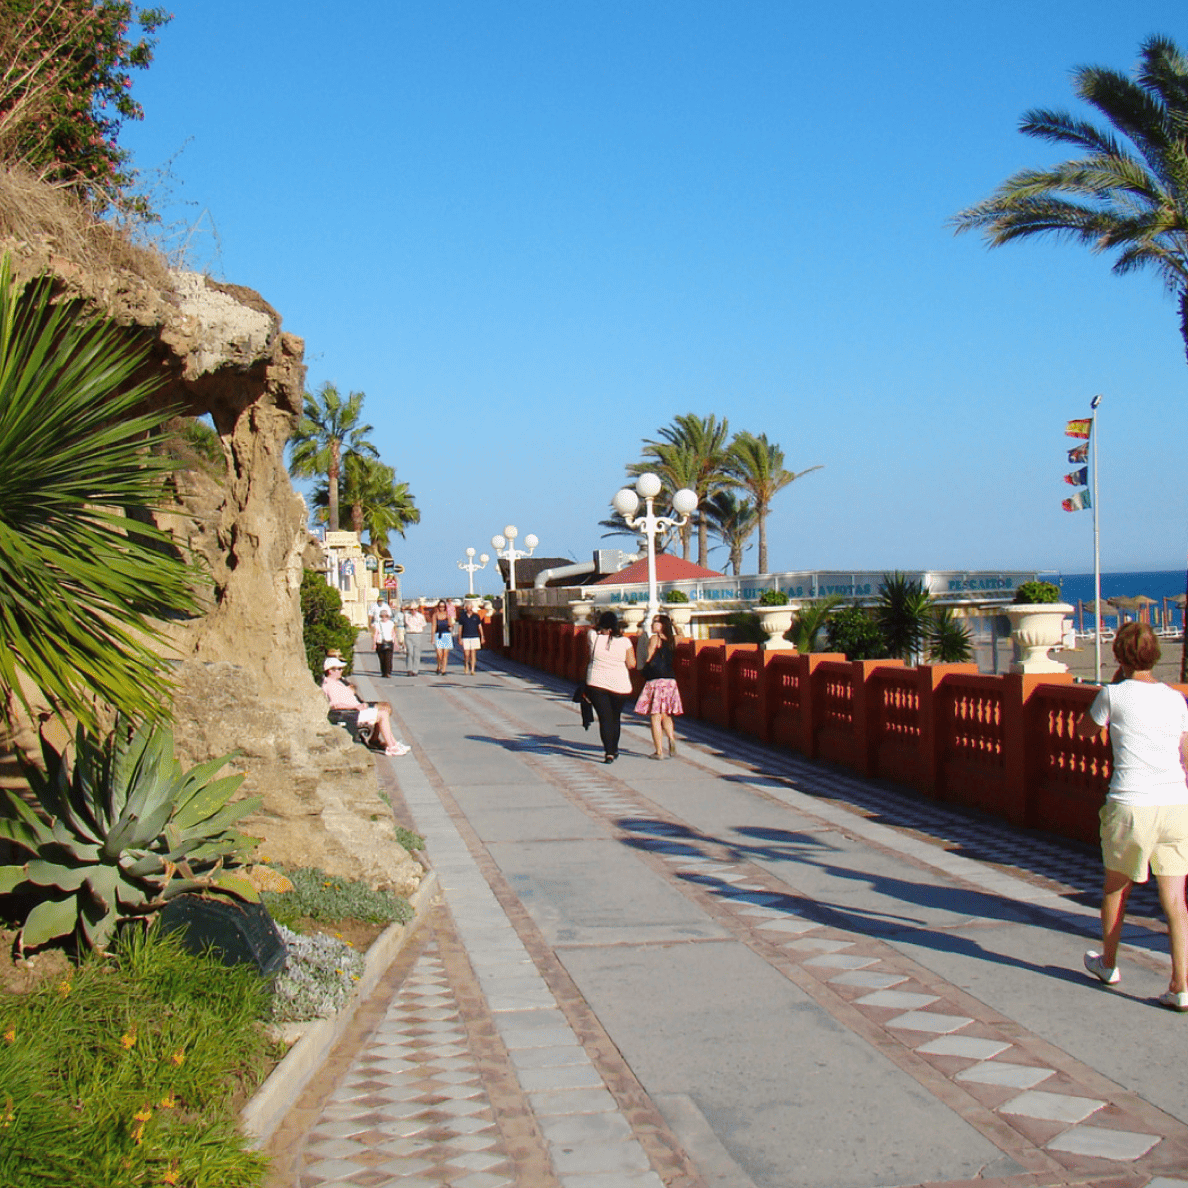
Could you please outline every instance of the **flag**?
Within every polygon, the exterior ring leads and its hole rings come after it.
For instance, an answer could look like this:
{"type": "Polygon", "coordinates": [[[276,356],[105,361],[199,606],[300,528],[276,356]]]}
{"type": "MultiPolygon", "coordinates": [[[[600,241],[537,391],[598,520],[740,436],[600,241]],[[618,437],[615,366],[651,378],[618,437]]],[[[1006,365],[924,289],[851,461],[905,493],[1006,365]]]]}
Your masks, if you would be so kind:
{"type": "Polygon", "coordinates": [[[1084,419],[1076,419],[1068,421],[1066,426],[1065,435],[1070,437],[1088,440],[1091,432],[1092,422],[1091,418],[1084,419]]]}
{"type": "Polygon", "coordinates": [[[1076,471],[1070,472],[1064,476],[1064,481],[1069,484],[1075,486],[1087,486],[1088,482],[1088,467],[1086,466],[1076,471]]]}
{"type": "Polygon", "coordinates": [[[1070,464],[1085,463],[1088,459],[1089,445],[1086,443],[1072,448],[1068,452],[1068,460],[1070,464]]]}
{"type": "Polygon", "coordinates": [[[1090,495],[1088,490],[1082,490],[1073,496],[1062,501],[1062,509],[1069,512],[1079,510],[1091,508],[1090,495]]]}

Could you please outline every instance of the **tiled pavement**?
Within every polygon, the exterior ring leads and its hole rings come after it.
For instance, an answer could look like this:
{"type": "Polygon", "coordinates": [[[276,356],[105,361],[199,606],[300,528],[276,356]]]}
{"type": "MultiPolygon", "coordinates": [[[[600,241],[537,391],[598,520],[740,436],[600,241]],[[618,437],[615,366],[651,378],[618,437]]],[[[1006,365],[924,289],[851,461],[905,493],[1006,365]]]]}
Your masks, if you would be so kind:
{"type": "MultiPolygon", "coordinates": [[[[510,1184],[596,1188],[764,1184],[728,1161],[702,1169],[678,1139],[523,906],[435,768],[435,749],[410,733],[418,754],[390,769],[400,817],[424,833],[446,898],[427,941],[370,1037],[358,1042],[340,1081],[320,1085],[320,1112],[302,1142],[294,1182],[303,1185],[458,1185],[481,1188],[510,1184]]],[[[1188,1109],[1169,1113],[912,958],[894,939],[854,926],[854,918],[788,885],[776,866],[786,841],[780,832],[757,829],[747,845],[706,834],[660,806],[614,771],[574,754],[522,716],[535,696],[555,715],[564,689],[508,675],[465,690],[445,681],[428,693],[495,738],[515,739],[516,759],[617,840],[840,1025],[870,1045],[1003,1153],[988,1175],[1007,1185],[1101,1184],[1188,1188],[1188,1109]]],[[[1075,850],[1015,835],[999,826],[915,803],[905,796],[756,747],[689,722],[680,761],[696,776],[746,781],[750,792],[803,812],[815,812],[825,828],[844,826],[907,864],[931,863],[951,880],[1014,894],[1025,911],[1053,914],[1089,933],[1093,915],[1066,892],[1082,876],[1086,894],[1099,876],[1088,857],[1080,876],[1075,850]],[[1000,871],[1038,853],[1024,882],[1000,871]],[[954,846],[998,865],[996,870],[952,852],[954,846]]],[[[1130,935],[1148,948],[1160,942],[1156,934],[1138,927],[1130,935]]]]}

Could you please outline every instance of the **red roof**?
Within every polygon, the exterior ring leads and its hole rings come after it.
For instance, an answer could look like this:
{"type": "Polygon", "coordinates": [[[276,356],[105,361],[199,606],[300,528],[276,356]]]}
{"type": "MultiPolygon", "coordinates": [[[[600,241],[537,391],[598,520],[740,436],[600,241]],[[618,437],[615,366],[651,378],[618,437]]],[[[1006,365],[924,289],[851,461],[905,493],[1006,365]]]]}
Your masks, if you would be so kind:
{"type": "MultiPolygon", "coordinates": [[[[658,582],[670,582],[687,581],[705,578],[717,578],[725,575],[667,553],[661,553],[656,556],[656,577],[658,582]]],[[[623,584],[644,583],[648,582],[648,565],[646,558],[630,565],[616,573],[600,579],[595,584],[623,584]]]]}

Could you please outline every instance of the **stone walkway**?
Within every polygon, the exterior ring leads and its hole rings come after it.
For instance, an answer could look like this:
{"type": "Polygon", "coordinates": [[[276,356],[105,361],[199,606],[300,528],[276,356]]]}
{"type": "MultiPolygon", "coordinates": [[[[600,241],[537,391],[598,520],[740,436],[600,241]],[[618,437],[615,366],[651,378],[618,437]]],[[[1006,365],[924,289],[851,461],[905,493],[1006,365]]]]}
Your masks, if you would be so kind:
{"type": "Polygon", "coordinates": [[[1165,938],[1154,919],[1129,926],[1122,985],[1107,991],[1080,971],[1080,955],[1096,927],[1093,855],[945,809],[694,723],[683,723],[680,757],[656,764],[645,728],[629,726],[619,764],[603,766],[595,732],[584,735],[564,685],[509,664],[465,676],[370,679],[375,695],[390,698],[412,756],[379,762],[399,820],[426,836],[444,900],[370,1014],[310,1088],[275,1148],[275,1185],[629,1188],[636,1186],[883,1188],[909,1184],[1095,1185],[1188,1188],[1188,1021],[1150,1005],[1166,981],[1165,938]]]}

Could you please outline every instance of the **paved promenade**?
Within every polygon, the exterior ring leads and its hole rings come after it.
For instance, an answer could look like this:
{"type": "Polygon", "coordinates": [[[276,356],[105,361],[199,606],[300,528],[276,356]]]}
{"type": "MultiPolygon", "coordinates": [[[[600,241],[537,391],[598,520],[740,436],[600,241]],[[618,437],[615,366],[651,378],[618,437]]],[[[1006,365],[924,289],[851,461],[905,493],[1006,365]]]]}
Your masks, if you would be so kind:
{"type": "Polygon", "coordinates": [[[603,766],[596,728],[584,733],[568,685],[485,656],[478,675],[380,679],[371,654],[356,659],[363,694],[391,700],[411,756],[378,762],[398,819],[424,834],[443,892],[441,904],[280,1132],[273,1184],[480,1188],[882,1188],[915,1184],[1188,1188],[1188,1019],[1152,1005],[1166,983],[1166,940],[1155,916],[1129,927],[1119,987],[1106,989],[1083,974],[1080,957],[1096,932],[1097,860],[1074,848],[1020,835],[691,722],[679,723],[680,756],[655,762],[645,722],[628,715],[619,763],[603,766]]]}

